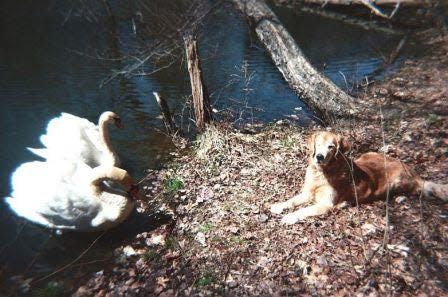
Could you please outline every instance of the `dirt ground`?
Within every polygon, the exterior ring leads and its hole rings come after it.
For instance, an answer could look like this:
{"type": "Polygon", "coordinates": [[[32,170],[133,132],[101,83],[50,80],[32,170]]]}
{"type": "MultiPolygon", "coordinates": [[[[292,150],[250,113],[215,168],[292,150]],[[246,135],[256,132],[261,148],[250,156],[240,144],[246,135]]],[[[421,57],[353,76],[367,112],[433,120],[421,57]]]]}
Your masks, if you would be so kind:
{"type": "MultiPolygon", "coordinates": [[[[170,223],[150,232],[143,232],[132,238],[116,251],[116,265],[91,275],[88,281],[81,284],[74,296],[149,296],[198,295],[260,296],[293,295],[371,296],[400,295],[439,296],[448,294],[448,208],[439,201],[410,196],[395,197],[389,204],[381,201],[359,207],[336,209],[329,214],[290,226],[280,224],[280,217],[269,213],[269,204],[284,200],[299,192],[306,164],[305,140],[312,130],[281,124],[274,124],[242,132],[226,126],[211,127],[198,140],[179,152],[172,163],[162,170],[150,173],[144,185],[150,204],[142,204],[137,211],[143,213],[166,212],[172,215],[170,223]]],[[[334,128],[351,138],[353,157],[368,151],[382,151],[413,166],[423,178],[448,184],[448,36],[425,31],[420,36],[428,50],[424,56],[405,62],[401,70],[384,80],[369,86],[359,99],[370,107],[360,118],[338,120],[334,128]]]]}

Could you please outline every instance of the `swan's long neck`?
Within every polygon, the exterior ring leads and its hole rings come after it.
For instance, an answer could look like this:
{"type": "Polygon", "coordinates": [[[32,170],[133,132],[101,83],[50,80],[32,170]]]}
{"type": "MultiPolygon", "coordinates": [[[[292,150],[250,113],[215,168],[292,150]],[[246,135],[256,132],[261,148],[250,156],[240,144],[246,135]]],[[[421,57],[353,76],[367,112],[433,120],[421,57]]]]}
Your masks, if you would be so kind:
{"type": "Polygon", "coordinates": [[[108,127],[109,121],[106,120],[102,117],[100,117],[98,127],[99,125],[99,132],[100,140],[102,147],[103,151],[109,156],[110,160],[110,165],[114,166],[117,165],[117,160],[118,160],[115,152],[111,144],[108,127]]]}
{"type": "MultiPolygon", "coordinates": [[[[91,184],[92,189],[95,195],[99,198],[104,191],[102,187],[103,182],[107,180],[113,181],[121,185],[126,192],[130,190],[134,182],[128,172],[124,170],[117,167],[111,166],[99,166],[93,169],[93,174],[91,184]]],[[[123,201],[129,200],[126,197],[122,196],[123,201]]]]}
{"type": "MultiPolygon", "coordinates": [[[[112,166],[100,166],[93,169],[93,175],[91,183],[93,194],[101,203],[103,205],[101,213],[98,219],[98,227],[105,229],[115,226],[125,220],[133,210],[134,206],[134,201],[126,197],[126,194],[122,194],[110,189],[106,191],[102,187],[103,181],[108,180],[114,181],[121,185],[126,192],[130,191],[134,182],[130,175],[125,170],[112,166]]],[[[97,223],[92,222],[92,226],[97,223]]]]}

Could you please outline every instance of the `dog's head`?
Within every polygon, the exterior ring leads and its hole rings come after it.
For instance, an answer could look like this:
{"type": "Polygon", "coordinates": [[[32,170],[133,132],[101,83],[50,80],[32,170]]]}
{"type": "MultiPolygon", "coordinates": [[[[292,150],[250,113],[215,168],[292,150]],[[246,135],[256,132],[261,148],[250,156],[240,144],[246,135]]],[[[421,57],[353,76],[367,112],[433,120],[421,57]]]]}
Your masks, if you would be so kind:
{"type": "Polygon", "coordinates": [[[350,145],[347,139],[340,135],[329,132],[324,131],[320,132],[316,132],[309,137],[308,146],[310,153],[311,162],[317,166],[325,166],[329,164],[343,154],[347,153],[350,149],[350,145]]]}

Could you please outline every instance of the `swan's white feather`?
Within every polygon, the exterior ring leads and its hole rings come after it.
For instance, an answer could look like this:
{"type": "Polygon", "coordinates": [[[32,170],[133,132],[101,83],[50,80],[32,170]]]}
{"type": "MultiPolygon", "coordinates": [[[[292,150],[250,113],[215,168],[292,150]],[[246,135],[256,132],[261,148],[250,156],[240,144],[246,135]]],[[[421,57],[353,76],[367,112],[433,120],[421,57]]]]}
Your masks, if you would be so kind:
{"type": "Polygon", "coordinates": [[[49,121],[45,134],[40,137],[40,141],[46,147],[41,149],[31,148],[27,148],[33,153],[45,159],[62,159],[72,161],[81,161],[92,167],[95,167],[105,162],[105,154],[101,147],[99,131],[98,127],[94,124],[86,119],[66,113],[61,113],[61,115],[49,121]]]}
{"type": "Polygon", "coordinates": [[[91,189],[92,173],[93,169],[81,162],[73,163],[64,161],[48,162],[35,161],[22,164],[16,169],[11,178],[12,191],[11,196],[6,198],[6,202],[16,214],[36,223],[52,228],[80,230],[84,231],[109,228],[123,221],[129,214],[133,207],[133,202],[115,191],[103,192],[101,197],[95,197],[91,189]]]}

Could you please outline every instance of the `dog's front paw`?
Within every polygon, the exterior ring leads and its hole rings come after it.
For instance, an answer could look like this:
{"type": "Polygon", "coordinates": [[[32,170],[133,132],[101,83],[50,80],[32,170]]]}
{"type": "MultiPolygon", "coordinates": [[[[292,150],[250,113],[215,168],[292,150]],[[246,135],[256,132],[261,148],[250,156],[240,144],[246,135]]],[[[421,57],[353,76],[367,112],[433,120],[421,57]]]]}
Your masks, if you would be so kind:
{"type": "Polygon", "coordinates": [[[285,207],[284,207],[283,203],[277,203],[272,205],[271,206],[270,211],[275,214],[281,214],[283,211],[285,207]]]}
{"type": "Polygon", "coordinates": [[[291,213],[284,216],[281,221],[284,224],[291,225],[297,223],[300,219],[300,217],[295,213],[291,213]]]}

